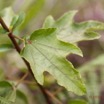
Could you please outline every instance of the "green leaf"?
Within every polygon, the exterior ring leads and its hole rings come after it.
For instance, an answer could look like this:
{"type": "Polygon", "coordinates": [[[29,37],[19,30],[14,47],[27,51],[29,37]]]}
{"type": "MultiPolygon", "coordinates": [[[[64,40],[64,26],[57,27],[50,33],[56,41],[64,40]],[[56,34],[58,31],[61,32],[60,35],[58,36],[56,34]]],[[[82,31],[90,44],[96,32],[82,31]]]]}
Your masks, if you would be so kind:
{"type": "MultiPolygon", "coordinates": [[[[23,23],[25,16],[26,15],[22,12],[18,15],[16,15],[11,7],[8,7],[6,8],[0,12],[0,16],[2,17],[6,24],[8,28],[9,26],[9,29],[13,30],[13,31],[23,23]]],[[[4,31],[2,29],[0,30],[4,31]]],[[[0,27],[1,28],[3,27],[0,27]]]]}
{"type": "Polygon", "coordinates": [[[5,81],[0,81],[0,96],[5,97],[6,97],[8,93],[12,91],[12,86],[9,82],[5,81]]]}
{"type": "Polygon", "coordinates": [[[86,101],[82,100],[71,100],[71,102],[70,100],[68,104],[88,104],[86,101]]]}
{"type": "Polygon", "coordinates": [[[99,66],[99,69],[104,67],[101,66],[104,66],[104,61],[103,63],[104,58],[104,54],[102,54],[100,55],[94,59],[86,63],[80,67],[78,68],[81,73],[84,73],[88,71],[89,72],[95,71],[96,67],[99,66]]]}
{"type": "Polygon", "coordinates": [[[67,43],[60,41],[56,38],[56,29],[54,28],[50,28],[48,29],[43,29],[37,30],[32,34],[28,43],[24,48],[21,53],[22,58],[23,57],[29,62],[35,77],[38,82],[38,83],[42,84],[44,83],[44,79],[43,72],[47,71],[48,72],[52,75],[54,76],[57,81],[59,85],[64,86],[68,91],[72,91],[77,94],[82,95],[86,92],[85,86],[84,86],[82,82],[79,74],[77,70],[76,71],[72,64],[65,59],[66,56],[70,53],[72,53],[82,55],[82,54],[79,48],[72,44],[67,43]]]}
{"type": "Polygon", "coordinates": [[[9,82],[5,81],[0,81],[0,102],[2,102],[4,104],[12,104],[10,103],[15,102],[16,96],[16,89],[13,89],[12,83],[11,85],[9,82]],[[1,100],[4,99],[4,102],[1,100]]]}
{"type": "Polygon", "coordinates": [[[12,43],[9,37],[7,36],[9,35],[0,35],[0,45],[7,44],[11,44],[12,46],[12,43]]]}
{"type": "Polygon", "coordinates": [[[11,93],[6,96],[6,100],[7,99],[12,102],[15,102],[16,98],[16,89],[14,89],[11,93]]]}
{"type": "Polygon", "coordinates": [[[14,30],[18,27],[24,22],[25,18],[25,15],[22,11],[18,16],[13,17],[10,27],[13,29],[11,30],[14,30]]]}
{"type": "Polygon", "coordinates": [[[8,32],[1,27],[0,28],[0,35],[4,34],[8,34],[8,32]]]}
{"type": "Polygon", "coordinates": [[[0,81],[2,81],[5,77],[4,72],[3,68],[2,70],[0,66],[0,81]]]}
{"type": "Polygon", "coordinates": [[[62,16],[62,17],[55,21],[52,16],[48,16],[45,21],[43,27],[44,28],[57,28],[57,35],[58,39],[59,39],[66,42],[73,43],[74,43],[85,40],[90,40],[97,39],[101,36],[98,34],[96,34],[98,33],[93,31],[100,30],[104,30],[104,24],[100,22],[91,20],[89,21],[87,21],[79,23],[74,22],[74,17],[77,11],[71,11],[66,13],[62,16]]]}
{"type": "Polygon", "coordinates": [[[13,18],[15,15],[15,14],[12,9],[11,7],[8,7],[4,9],[0,12],[0,15],[3,19],[8,27],[10,27],[11,22],[13,18]]]}
{"type": "Polygon", "coordinates": [[[88,101],[89,103],[92,104],[94,102],[95,104],[99,104],[100,99],[99,99],[101,92],[100,87],[101,89],[101,86],[104,81],[104,61],[103,63],[104,59],[104,54],[102,54],[98,56],[97,57],[90,61],[85,63],[85,64],[78,68],[78,69],[80,72],[82,76],[86,76],[84,78],[85,85],[86,83],[87,92],[86,97],[87,95],[88,101]]]}
{"type": "Polygon", "coordinates": [[[4,98],[0,96],[0,104],[11,104],[13,103],[4,98]]]}
{"type": "Polygon", "coordinates": [[[50,15],[50,16],[47,17],[43,25],[43,28],[49,28],[53,27],[53,25],[55,22],[54,18],[50,15]]]}
{"type": "Polygon", "coordinates": [[[28,101],[27,97],[24,93],[19,90],[17,90],[17,96],[16,100],[14,104],[29,104],[28,101]]]}
{"type": "Polygon", "coordinates": [[[0,44],[0,52],[4,52],[8,51],[14,47],[10,44],[0,44]]]}

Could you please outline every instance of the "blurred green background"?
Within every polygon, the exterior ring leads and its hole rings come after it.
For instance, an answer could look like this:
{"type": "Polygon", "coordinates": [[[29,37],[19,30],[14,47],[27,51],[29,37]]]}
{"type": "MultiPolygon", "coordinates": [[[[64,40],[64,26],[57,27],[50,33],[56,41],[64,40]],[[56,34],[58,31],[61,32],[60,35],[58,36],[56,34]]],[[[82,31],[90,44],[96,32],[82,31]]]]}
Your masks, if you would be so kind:
{"type": "MultiPolygon", "coordinates": [[[[0,0],[0,10],[1,10],[6,7],[11,6],[16,13],[23,11],[26,13],[26,18],[23,24],[20,29],[21,33],[20,31],[21,36],[28,35],[31,33],[36,29],[41,28],[43,22],[48,15],[51,15],[56,19],[62,15],[66,12],[72,10],[78,10],[78,12],[75,17],[75,22],[80,22],[88,20],[96,20],[104,22],[104,0],[0,0]]],[[[65,103],[63,104],[78,104],[71,100],[80,99],[84,100],[88,102],[88,104],[104,104],[104,33],[100,30],[101,38],[98,40],[79,42],[78,44],[80,48],[81,48],[84,55],[84,57],[83,58],[75,55],[71,55],[67,57],[80,72],[85,83],[87,88],[87,94],[84,96],[79,97],[69,92],[68,92],[63,88],[57,85],[53,78],[54,77],[52,77],[46,73],[47,76],[45,80],[45,86],[61,101],[65,103]]],[[[18,72],[18,68],[23,70],[24,72],[25,66],[22,61],[16,53],[15,51],[11,52],[11,51],[7,53],[0,53],[0,68],[5,70],[6,75],[12,68],[12,72],[9,76],[5,76],[11,78],[11,76],[17,77],[19,76],[15,74],[18,72]],[[5,69],[9,68],[8,69],[8,70],[5,69]],[[11,60],[14,59],[13,61],[11,60]]],[[[40,93],[36,87],[35,88],[31,85],[28,86],[31,88],[31,91],[27,91],[31,96],[31,92],[34,96],[33,97],[29,97],[30,104],[46,104],[43,102],[38,102],[42,100],[43,100],[42,95],[40,97],[40,93]],[[35,89],[35,91],[32,90],[35,89]]],[[[0,37],[0,43],[9,41],[10,40],[3,38],[5,37],[0,37]]],[[[86,103],[82,101],[82,103],[80,102],[79,104],[84,104],[86,103]]],[[[59,103],[55,103],[53,104],[57,104],[59,103]]]]}

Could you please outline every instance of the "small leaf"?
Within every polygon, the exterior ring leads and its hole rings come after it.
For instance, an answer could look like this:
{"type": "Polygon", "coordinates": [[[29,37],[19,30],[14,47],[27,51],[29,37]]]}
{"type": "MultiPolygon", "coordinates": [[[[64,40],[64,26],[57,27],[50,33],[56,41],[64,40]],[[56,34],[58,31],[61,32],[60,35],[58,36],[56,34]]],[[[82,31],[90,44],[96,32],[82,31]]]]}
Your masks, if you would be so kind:
{"type": "Polygon", "coordinates": [[[3,86],[7,87],[7,86],[11,87],[12,86],[9,82],[5,81],[0,81],[0,87],[4,87],[3,86]]]}
{"type": "Polygon", "coordinates": [[[0,44],[0,52],[4,52],[8,51],[14,47],[10,44],[0,44]]]}
{"type": "Polygon", "coordinates": [[[11,22],[13,18],[15,15],[11,7],[8,7],[4,9],[0,12],[0,15],[3,19],[8,27],[10,27],[11,22]]]}
{"type": "Polygon", "coordinates": [[[0,35],[4,34],[8,34],[8,32],[1,27],[0,28],[0,35]]]}
{"type": "Polygon", "coordinates": [[[10,83],[6,81],[0,81],[0,97],[2,97],[6,99],[6,100],[10,102],[14,102],[16,97],[16,88],[14,91],[13,87],[14,86],[10,83]]]}
{"type": "Polygon", "coordinates": [[[22,12],[17,16],[15,16],[12,20],[10,27],[13,29],[11,30],[14,30],[20,26],[23,22],[25,18],[25,14],[22,12]]]}
{"type": "Polygon", "coordinates": [[[82,55],[82,54],[79,48],[72,44],[67,43],[60,41],[56,38],[56,29],[52,28],[48,28],[50,29],[43,29],[37,30],[31,35],[29,44],[26,44],[26,47],[22,50],[21,55],[23,57],[29,62],[35,77],[38,82],[38,83],[42,84],[44,83],[44,79],[43,72],[46,71],[50,73],[50,74],[54,76],[57,81],[59,85],[64,86],[68,91],[72,91],[76,93],[76,94],[83,95],[86,91],[85,87],[81,80],[80,76],[77,70],[76,71],[72,64],[65,59],[66,56],[70,53],[72,53],[82,55]]]}
{"type": "Polygon", "coordinates": [[[55,20],[51,17],[50,16],[46,18],[45,22],[44,23],[43,28],[57,28],[57,35],[58,39],[59,39],[66,42],[73,43],[74,43],[85,40],[90,40],[97,39],[101,36],[100,35],[93,31],[100,30],[104,30],[104,23],[103,23],[96,21],[91,20],[89,21],[79,23],[75,23],[74,21],[74,17],[77,11],[72,11],[65,13],[63,16],[56,21],[53,21],[55,20]]]}
{"type": "Polygon", "coordinates": [[[10,26],[11,30],[17,21],[18,19],[18,16],[14,16],[11,22],[10,26]]]}
{"type": "MultiPolygon", "coordinates": [[[[13,30],[13,31],[23,23],[25,16],[26,15],[22,12],[18,15],[15,14],[11,7],[8,7],[6,8],[0,12],[0,16],[2,17],[6,24],[9,29],[13,30]]],[[[0,27],[1,29],[1,25],[0,27]]]]}

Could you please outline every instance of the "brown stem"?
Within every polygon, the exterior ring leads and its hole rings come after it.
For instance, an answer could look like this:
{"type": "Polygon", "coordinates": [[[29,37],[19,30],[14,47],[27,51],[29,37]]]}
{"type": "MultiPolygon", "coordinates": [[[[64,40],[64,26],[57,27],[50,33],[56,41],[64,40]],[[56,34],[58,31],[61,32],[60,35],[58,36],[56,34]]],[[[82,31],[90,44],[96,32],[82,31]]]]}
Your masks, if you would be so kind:
{"type": "Polygon", "coordinates": [[[54,101],[58,104],[64,104],[62,102],[55,97],[52,93],[47,90],[46,93],[47,91],[47,93],[53,100],[54,101]]]}
{"type": "MultiPolygon", "coordinates": [[[[3,28],[8,32],[10,33],[8,35],[12,42],[14,46],[18,53],[22,52],[21,51],[21,49],[18,44],[13,35],[13,34],[9,29],[1,17],[0,18],[0,23],[3,28]]],[[[42,86],[35,80],[37,84],[44,96],[46,100],[47,104],[52,104],[52,102],[51,102],[49,97],[47,93],[46,92],[45,88],[42,86]]],[[[26,65],[29,71],[34,78],[34,75],[32,71],[29,63],[23,58],[22,58],[26,65]]]]}

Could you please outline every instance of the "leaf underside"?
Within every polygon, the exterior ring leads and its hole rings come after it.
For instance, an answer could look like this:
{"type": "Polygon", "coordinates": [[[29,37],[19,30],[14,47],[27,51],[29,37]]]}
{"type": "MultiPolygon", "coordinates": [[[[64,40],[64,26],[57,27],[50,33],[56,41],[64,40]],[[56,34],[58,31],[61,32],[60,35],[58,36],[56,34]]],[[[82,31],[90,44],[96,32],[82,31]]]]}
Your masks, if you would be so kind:
{"type": "Polygon", "coordinates": [[[26,47],[22,50],[21,55],[23,57],[29,62],[35,77],[37,79],[38,83],[42,84],[44,83],[44,79],[43,72],[47,71],[48,72],[52,75],[54,76],[57,81],[59,85],[64,86],[68,91],[72,91],[76,93],[76,94],[83,95],[86,91],[86,90],[82,82],[79,74],[77,70],[76,71],[72,64],[65,59],[66,56],[70,53],[72,53],[82,55],[82,54],[79,48],[72,44],[67,43],[60,41],[56,38],[56,29],[54,28],[50,28],[48,29],[40,29],[36,31],[31,35],[30,40],[31,41],[30,44],[26,44],[26,47]]]}

